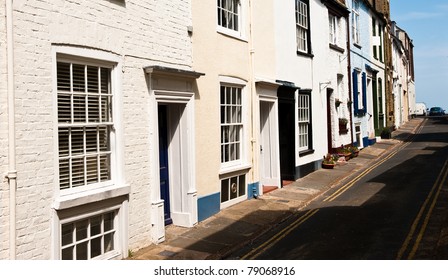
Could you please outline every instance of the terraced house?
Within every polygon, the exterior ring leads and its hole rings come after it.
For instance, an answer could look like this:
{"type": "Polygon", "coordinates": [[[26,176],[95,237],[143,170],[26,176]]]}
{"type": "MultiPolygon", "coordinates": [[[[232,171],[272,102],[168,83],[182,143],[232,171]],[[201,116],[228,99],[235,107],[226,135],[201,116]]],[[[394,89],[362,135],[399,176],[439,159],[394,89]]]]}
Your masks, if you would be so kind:
{"type": "Polygon", "coordinates": [[[371,144],[378,129],[385,125],[384,115],[384,18],[365,0],[290,0],[286,1],[224,0],[213,1],[193,0],[74,0],[6,1],[0,9],[0,170],[4,177],[0,184],[0,259],[125,259],[131,251],[164,241],[166,225],[190,227],[239,202],[259,196],[319,169],[324,155],[341,146],[354,144],[363,147],[371,144]]]}

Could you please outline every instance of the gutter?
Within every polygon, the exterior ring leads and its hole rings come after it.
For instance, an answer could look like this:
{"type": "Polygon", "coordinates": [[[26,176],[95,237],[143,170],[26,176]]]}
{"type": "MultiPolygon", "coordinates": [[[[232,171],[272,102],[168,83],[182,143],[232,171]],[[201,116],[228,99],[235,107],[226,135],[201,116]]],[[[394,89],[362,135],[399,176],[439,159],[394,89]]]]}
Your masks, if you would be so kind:
{"type": "Polygon", "coordinates": [[[9,256],[10,260],[16,259],[16,193],[17,183],[16,179],[17,175],[16,167],[15,132],[15,108],[14,103],[15,99],[14,84],[14,49],[13,26],[13,0],[6,0],[6,5],[7,49],[7,81],[8,111],[8,161],[9,163],[7,177],[9,185],[9,256]]]}

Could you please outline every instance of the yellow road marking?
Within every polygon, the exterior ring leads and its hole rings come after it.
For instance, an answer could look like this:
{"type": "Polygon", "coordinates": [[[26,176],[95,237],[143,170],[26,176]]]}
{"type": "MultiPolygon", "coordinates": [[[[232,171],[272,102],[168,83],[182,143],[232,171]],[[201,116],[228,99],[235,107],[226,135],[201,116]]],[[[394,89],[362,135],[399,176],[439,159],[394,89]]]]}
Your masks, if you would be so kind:
{"type": "MultiPolygon", "coordinates": [[[[252,250],[241,258],[243,260],[252,260],[254,259],[273,246],[282,239],[286,236],[292,231],[297,228],[310,218],[316,214],[320,209],[315,209],[313,210],[309,210],[302,216],[279,232],[262,244],[256,248],[252,250]]],[[[364,176],[380,165],[386,161],[391,158],[410,144],[410,142],[404,144],[396,150],[383,159],[379,161],[372,166],[365,170],[354,178],[348,183],[339,189],[334,193],[330,196],[323,200],[326,201],[332,201],[354,185],[358,181],[364,176]]],[[[421,125],[417,133],[421,131],[422,127],[421,125]]],[[[412,136],[415,137],[415,134],[412,136]]]]}
{"type": "Polygon", "coordinates": [[[425,217],[424,222],[417,236],[417,238],[408,256],[408,259],[412,259],[414,257],[422,238],[425,231],[430,218],[434,207],[443,185],[448,175],[448,160],[447,160],[438,176],[436,181],[433,186],[429,194],[425,200],[420,210],[411,227],[411,229],[406,238],[397,256],[397,259],[402,259],[404,255],[406,250],[407,250],[417,228],[418,224],[419,224],[427,206],[431,199],[433,200],[428,211],[425,217]],[[431,197],[436,190],[434,198],[431,197]]]}
{"type": "Polygon", "coordinates": [[[310,210],[305,213],[305,214],[295,221],[279,232],[272,237],[261,245],[244,256],[240,259],[246,260],[248,259],[252,260],[254,259],[264,252],[270,248],[287,235],[293,230],[302,224],[311,217],[316,214],[319,210],[320,209],[313,209],[315,210],[310,210]]]}

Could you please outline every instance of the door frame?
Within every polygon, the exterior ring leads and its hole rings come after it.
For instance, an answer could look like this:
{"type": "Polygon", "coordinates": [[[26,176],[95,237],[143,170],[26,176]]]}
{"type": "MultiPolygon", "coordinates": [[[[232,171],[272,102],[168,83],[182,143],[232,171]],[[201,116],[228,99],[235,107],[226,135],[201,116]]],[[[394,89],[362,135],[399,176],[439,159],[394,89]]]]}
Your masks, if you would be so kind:
{"type": "Polygon", "coordinates": [[[259,167],[260,173],[260,182],[262,186],[275,186],[279,189],[281,187],[280,164],[279,136],[278,121],[278,100],[276,97],[268,96],[260,96],[259,100],[260,120],[260,133],[259,138],[260,136],[259,144],[260,142],[260,153],[259,157],[260,161],[259,167]],[[271,168],[271,172],[270,177],[266,177],[264,171],[264,164],[266,159],[261,152],[263,141],[263,136],[261,123],[263,111],[262,104],[263,103],[267,104],[270,108],[268,113],[267,111],[267,120],[270,124],[268,134],[270,138],[269,160],[271,168]]]}

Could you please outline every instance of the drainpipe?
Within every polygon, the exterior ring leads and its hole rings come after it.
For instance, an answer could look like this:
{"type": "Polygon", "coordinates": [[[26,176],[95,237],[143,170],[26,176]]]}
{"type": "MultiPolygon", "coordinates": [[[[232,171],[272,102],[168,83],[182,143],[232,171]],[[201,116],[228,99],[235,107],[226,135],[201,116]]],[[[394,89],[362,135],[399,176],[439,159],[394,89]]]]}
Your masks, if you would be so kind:
{"type": "MultiPolygon", "coordinates": [[[[255,96],[256,89],[255,80],[254,54],[255,52],[254,48],[253,35],[253,1],[249,0],[248,5],[249,3],[249,44],[250,66],[250,73],[251,101],[250,99],[251,107],[251,146],[252,176],[252,184],[256,183],[255,182],[255,156],[259,150],[256,139],[256,132],[254,120],[255,120],[254,113],[255,105],[254,103],[256,99],[255,96]]],[[[253,185],[252,190],[253,198],[257,198],[259,191],[259,186],[253,185]]]]}
{"type": "Polygon", "coordinates": [[[9,169],[6,176],[9,183],[9,226],[10,224],[9,233],[9,256],[12,261],[16,258],[16,190],[17,184],[16,180],[17,174],[16,167],[15,136],[15,108],[14,103],[15,99],[14,88],[14,53],[13,30],[13,0],[6,0],[6,14],[7,36],[7,79],[8,101],[8,132],[9,154],[8,152],[9,169]]]}
{"type": "MultiPolygon", "coordinates": [[[[354,141],[354,135],[353,137],[354,129],[354,122],[353,115],[352,111],[354,106],[352,98],[352,86],[351,59],[351,50],[350,31],[350,14],[346,16],[346,26],[347,46],[347,60],[348,64],[347,68],[348,74],[348,86],[349,100],[352,104],[349,111],[350,118],[351,122],[350,121],[351,133],[351,142],[353,145],[354,141]]],[[[358,147],[359,145],[361,143],[358,143],[358,147]]]]}

